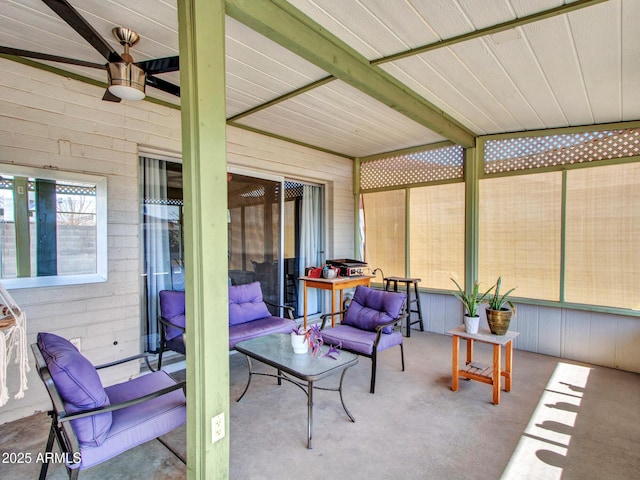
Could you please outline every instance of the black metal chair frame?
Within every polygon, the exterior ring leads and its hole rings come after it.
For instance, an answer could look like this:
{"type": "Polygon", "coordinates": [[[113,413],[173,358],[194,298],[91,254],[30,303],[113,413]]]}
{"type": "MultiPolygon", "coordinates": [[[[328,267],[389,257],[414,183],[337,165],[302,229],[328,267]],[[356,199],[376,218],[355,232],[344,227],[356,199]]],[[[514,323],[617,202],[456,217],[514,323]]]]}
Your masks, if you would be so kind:
{"type": "MultiPolygon", "coordinates": [[[[53,409],[47,413],[52,419],[51,427],[44,455],[46,461],[42,463],[39,480],[45,480],[49,465],[48,460],[53,449],[53,443],[57,440],[61,453],[73,464],[78,462],[80,457],[80,448],[78,440],[70,422],[76,419],[118,410],[148,401],[179,389],[183,389],[186,396],[186,382],[178,382],[174,385],[140,397],[123,402],[97,408],[70,413],[66,412],[63,401],[52,378],[44,358],[36,342],[31,347],[35,358],[37,371],[50,397],[53,409]]],[[[144,359],[149,369],[153,371],[149,362],[149,356],[145,354],[139,354],[112,362],[95,366],[96,370],[118,365],[131,361],[144,359]]],[[[80,468],[71,468],[65,464],[70,480],[77,480],[80,468]]],[[[158,439],[163,445],[185,464],[187,463],[178,453],[159,438],[158,439]]]]}
{"type": "MultiPolygon", "coordinates": [[[[375,391],[376,371],[377,364],[378,348],[377,349],[384,327],[392,327],[401,326],[403,318],[406,316],[404,306],[402,307],[400,315],[388,323],[379,325],[376,328],[376,335],[371,354],[365,354],[343,347],[344,350],[349,351],[358,355],[372,359],[372,365],[370,385],[370,392],[372,395],[375,391]]],[[[322,331],[325,327],[327,319],[337,315],[343,316],[346,312],[344,309],[343,311],[330,313],[321,315],[321,329],[322,331]]],[[[404,350],[403,343],[400,343],[402,371],[405,371],[404,350]]]]}
{"type": "Polygon", "coordinates": [[[270,306],[277,308],[284,309],[286,312],[289,319],[294,320],[295,320],[294,315],[294,309],[292,306],[286,305],[280,305],[272,303],[263,299],[264,303],[270,306]]]}
{"type": "Polygon", "coordinates": [[[163,355],[166,350],[174,351],[167,347],[166,331],[167,327],[173,328],[182,331],[183,343],[186,339],[185,338],[186,330],[184,327],[174,324],[160,315],[158,319],[161,325],[161,334],[157,365],[157,370],[160,370],[162,366],[162,359],[163,355]]]}

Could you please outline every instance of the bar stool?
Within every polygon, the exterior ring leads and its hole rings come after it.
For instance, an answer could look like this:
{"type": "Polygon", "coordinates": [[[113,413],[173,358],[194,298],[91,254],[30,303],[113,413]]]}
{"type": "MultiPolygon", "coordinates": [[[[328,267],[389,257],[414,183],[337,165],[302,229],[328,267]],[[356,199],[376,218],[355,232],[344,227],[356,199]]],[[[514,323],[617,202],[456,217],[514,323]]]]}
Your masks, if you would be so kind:
{"type": "Polygon", "coordinates": [[[411,325],[418,323],[420,324],[420,330],[424,331],[423,317],[422,316],[420,298],[418,290],[418,283],[422,280],[419,278],[405,278],[392,276],[383,278],[385,285],[385,291],[392,291],[397,292],[399,283],[405,285],[407,297],[407,300],[405,308],[406,318],[406,336],[411,337],[411,325]],[[411,322],[411,313],[417,313],[418,318],[411,322]],[[413,285],[413,297],[411,294],[411,285],[413,285]],[[412,308],[412,304],[416,304],[416,308],[412,308]]]}

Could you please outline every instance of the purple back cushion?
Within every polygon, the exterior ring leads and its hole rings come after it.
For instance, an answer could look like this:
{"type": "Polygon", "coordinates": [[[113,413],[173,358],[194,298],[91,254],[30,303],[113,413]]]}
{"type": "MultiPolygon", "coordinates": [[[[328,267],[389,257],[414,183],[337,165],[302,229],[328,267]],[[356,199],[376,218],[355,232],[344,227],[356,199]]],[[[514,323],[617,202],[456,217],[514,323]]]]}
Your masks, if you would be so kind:
{"type": "MultiPolygon", "coordinates": [[[[160,310],[162,317],[174,324],[178,325],[184,328],[186,323],[185,312],[185,292],[182,291],[163,290],[159,292],[160,304],[160,310]]],[[[166,335],[166,339],[169,340],[182,335],[182,330],[167,327],[166,335]]]]}
{"type": "MultiPolygon", "coordinates": [[[[54,334],[41,332],[37,337],[37,342],[45,360],[53,381],[62,399],[65,403],[65,408],[68,413],[111,405],[109,399],[103,387],[95,367],[67,340],[54,334]]],[[[99,446],[106,438],[112,423],[112,416],[111,412],[104,413],[75,420],[71,422],[80,443],[87,446],[99,446]]]]}
{"type": "Polygon", "coordinates": [[[263,300],[262,292],[260,282],[253,282],[248,284],[229,286],[229,325],[236,325],[271,316],[271,314],[263,300]]]}
{"type": "MultiPolygon", "coordinates": [[[[391,321],[399,316],[406,297],[404,293],[389,292],[377,290],[362,286],[357,286],[353,299],[344,316],[342,324],[349,325],[363,330],[374,331],[377,326],[391,321]]],[[[392,327],[384,327],[383,333],[392,333],[392,327]]]]}

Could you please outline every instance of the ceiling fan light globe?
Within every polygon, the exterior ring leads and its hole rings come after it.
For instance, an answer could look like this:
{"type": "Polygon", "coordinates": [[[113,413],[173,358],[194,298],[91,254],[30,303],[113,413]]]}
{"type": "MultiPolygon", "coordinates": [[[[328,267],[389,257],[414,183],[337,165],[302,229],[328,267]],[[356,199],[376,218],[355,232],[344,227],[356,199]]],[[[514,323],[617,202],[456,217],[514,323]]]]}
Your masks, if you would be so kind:
{"type": "Polygon", "coordinates": [[[124,100],[131,100],[135,101],[145,99],[145,93],[137,88],[131,86],[123,85],[111,85],[108,89],[111,94],[124,100]]]}
{"type": "Polygon", "coordinates": [[[141,68],[131,63],[119,62],[114,62],[109,64],[107,69],[108,73],[109,86],[108,89],[110,93],[124,100],[144,100],[145,94],[146,74],[141,68]]]}

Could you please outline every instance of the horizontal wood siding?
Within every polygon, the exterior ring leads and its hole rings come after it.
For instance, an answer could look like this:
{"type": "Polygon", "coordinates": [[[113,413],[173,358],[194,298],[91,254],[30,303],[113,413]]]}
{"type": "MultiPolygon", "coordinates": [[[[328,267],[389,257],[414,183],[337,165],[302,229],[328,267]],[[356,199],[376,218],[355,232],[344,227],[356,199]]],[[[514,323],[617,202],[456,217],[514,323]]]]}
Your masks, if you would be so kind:
{"type": "MultiPolygon", "coordinates": [[[[11,290],[11,294],[28,315],[28,344],[35,342],[38,331],[47,331],[69,338],[80,337],[83,352],[93,363],[102,363],[141,352],[140,299],[140,248],[138,152],[145,148],[180,156],[181,148],[180,111],[147,102],[122,102],[118,104],[102,101],[103,89],[35,69],[0,58],[0,163],[11,163],[40,168],[46,167],[105,176],[108,180],[108,282],[95,284],[11,290]]],[[[328,243],[335,256],[353,255],[353,228],[352,161],[235,128],[229,128],[229,163],[240,166],[327,185],[330,228],[328,243]]],[[[0,425],[51,407],[34,369],[28,374],[29,389],[22,400],[11,399],[0,411],[0,425]]],[[[107,384],[123,381],[138,372],[138,366],[133,363],[108,373],[102,380],[107,384]]],[[[17,391],[17,368],[10,364],[8,374],[10,395],[17,391]]],[[[28,358],[33,366],[31,351],[28,358]]]]}

